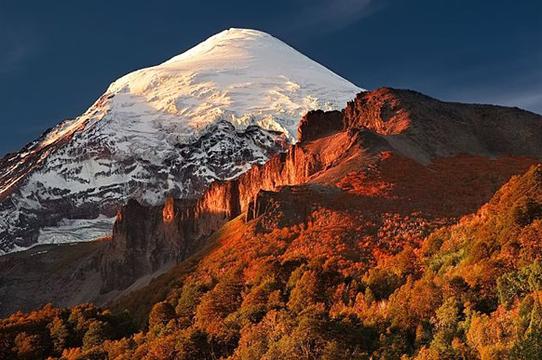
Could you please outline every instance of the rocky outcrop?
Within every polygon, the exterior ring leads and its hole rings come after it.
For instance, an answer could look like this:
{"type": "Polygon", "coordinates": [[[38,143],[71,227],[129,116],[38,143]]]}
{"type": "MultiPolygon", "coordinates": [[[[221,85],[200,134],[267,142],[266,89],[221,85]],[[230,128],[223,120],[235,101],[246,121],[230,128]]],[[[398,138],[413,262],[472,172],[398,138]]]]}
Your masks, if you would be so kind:
{"type": "Polygon", "coordinates": [[[342,125],[333,125],[335,121],[341,124],[340,112],[320,112],[316,118],[320,121],[305,121],[303,128],[306,134],[314,134],[289,148],[288,152],[277,154],[263,165],[256,165],[235,180],[214,182],[198,201],[184,199],[176,200],[169,198],[162,207],[146,207],[133,200],[124,207],[119,214],[113,230],[113,239],[109,247],[105,249],[101,263],[101,270],[104,281],[102,292],[124,289],[139,277],[156,272],[165,267],[183,260],[203,245],[207,237],[231,219],[247,211],[252,201],[260,191],[273,191],[282,186],[304,183],[311,177],[328,166],[356,142],[341,142],[341,149],[328,149],[318,153],[306,147],[306,142],[316,139],[317,132],[311,128],[312,125],[330,135],[342,129],[342,125]]]}
{"type": "MultiPolygon", "coordinates": [[[[103,291],[124,288],[140,276],[155,272],[164,267],[184,259],[205,244],[206,238],[229,220],[243,213],[248,221],[265,213],[268,208],[281,203],[273,192],[282,187],[310,182],[319,183],[338,178],[339,171],[345,173],[369,166],[371,155],[384,151],[392,151],[425,163],[433,158],[469,152],[490,156],[507,153],[537,158],[542,158],[542,144],[536,140],[542,138],[542,117],[521,110],[490,106],[444,103],[412,91],[385,89],[360,94],[343,112],[310,112],[302,119],[298,133],[300,142],[291,146],[288,152],[277,154],[263,165],[256,165],[235,180],[213,183],[200,199],[195,201],[169,199],[163,207],[150,208],[131,202],[123,209],[115,227],[110,249],[106,249],[102,261],[102,276],[106,279],[103,291]],[[515,131],[510,127],[515,115],[515,131]],[[486,122],[497,129],[488,130],[486,122]]],[[[283,197],[291,191],[281,191],[283,197]]]]}
{"type": "Polygon", "coordinates": [[[256,232],[261,233],[272,232],[276,227],[281,228],[297,224],[303,223],[310,213],[321,205],[322,200],[327,199],[329,194],[333,193],[340,192],[337,188],[332,188],[328,186],[315,184],[303,184],[305,185],[286,186],[281,187],[275,191],[260,190],[249,203],[244,220],[248,222],[257,219],[261,219],[257,223],[256,232]]]}
{"type": "Polygon", "coordinates": [[[344,126],[343,121],[343,114],[339,111],[329,111],[325,112],[321,110],[315,110],[307,113],[301,120],[298,127],[297,137],[299,142],[305,142],[318,139],[335,132],[342,130],[344,126]]]}
{"type": "Polygon", "coordinates": [[[163,206],[153,207],[144,206],[132,199],[119,213],[113,229],[113,239],[102,255],[100,270],[104,280],[101,293],[125,289],[140,277],[158,272],[167,267],[184,259],[193,253],[204,244],[204,239],[230,219],[240,214],[239,197],[238,193],[239,188],[236,180],[213,184],[199,201],[187,199],[176,200],[169,196],[163,206]]]}
{"type": "Polygon", "coordinates": [[[273,197],[276,192],[262,190],[254,196],[253,200],[249,202],[245,218],[245,221],[250,221],[256,218],[269,211],[273,204],[273,197]]]}

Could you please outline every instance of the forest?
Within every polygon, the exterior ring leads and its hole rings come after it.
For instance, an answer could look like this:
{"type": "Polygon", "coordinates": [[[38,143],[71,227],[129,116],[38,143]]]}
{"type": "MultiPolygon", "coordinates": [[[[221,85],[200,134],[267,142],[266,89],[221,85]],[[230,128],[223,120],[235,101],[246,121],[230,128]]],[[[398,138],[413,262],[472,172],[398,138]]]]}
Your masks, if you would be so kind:
{"type": "MultiPolygon", "coordinates": [[[[420,242],[378,250],[377,240],[361,245],[358,237],[347,234],[341,226],[351,226],[347,215],[321,210],[313,212],[311,222],[263,231],[257,220],[247,223],[239,216],[214,235],[214,243],[189,265],[180,266],[110,309],[102,309],[89,304],[61,310],[50,305],[29,313],[17,313],[0,321],[0,358],[7,359],[391,359],[542,359],[542,227],[542,166],[537,165],[521,176],[515,176],[477,212],[463,217],[457,222],[420,235],[420,242]],[[338,241],[335,233],[319,230],[327,218],[342,235],[338,241]],[[364,252],[351,250],[356,246],[370,247],[364,252]]],[[[383,240],[399,235],[390,227],[385,226],[373,238],[383,240]]],[[[413,229],[403,226],[410,235],[413,229]]]]}

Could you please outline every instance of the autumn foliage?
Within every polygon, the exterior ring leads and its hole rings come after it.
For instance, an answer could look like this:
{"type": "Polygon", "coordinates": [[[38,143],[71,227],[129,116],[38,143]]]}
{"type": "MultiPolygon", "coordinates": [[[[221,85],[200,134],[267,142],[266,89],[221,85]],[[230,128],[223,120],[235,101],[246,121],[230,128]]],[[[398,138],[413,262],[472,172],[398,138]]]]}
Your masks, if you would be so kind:
{"type": "Polygon", "coordinates": [[[210,246],[198,255],[117,304],[112,312],[87,305],[62,310],[49,306],[27,314],[18,313],[0,321],[0,358],[125,359],[535,359],[542,357],[542,178],[542,166],[534,166],[523,175],[514,177],[496,193],[497,188],[515,172],[525,170],[530,164],[526,159],[490,160],[474,157],[459,157],[440,160],[426,168],[403,158],[382,154],[379,166],[362,173],[348,172],[336,184],[314,183],[281,189],[267,198],[270,204],[264,214],[248,222],[241,216],[228,223],[212,237],[210,246]],[[136,334],[125,308],[137,319],[145,318],[136,334]],[[433,192],[432,196],[424,195],[424,189],[433,192]],[[296,217],[284,216],[295,211],[296,217]]]}

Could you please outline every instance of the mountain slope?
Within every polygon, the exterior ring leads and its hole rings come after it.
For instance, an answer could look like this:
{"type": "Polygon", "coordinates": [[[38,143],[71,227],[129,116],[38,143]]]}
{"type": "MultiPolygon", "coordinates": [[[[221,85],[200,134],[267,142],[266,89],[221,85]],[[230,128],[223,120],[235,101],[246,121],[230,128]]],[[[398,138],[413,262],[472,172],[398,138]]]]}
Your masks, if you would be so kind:
{"type": "MultiPolygon", "coordinates": [[[[121,336],[116,332],[99,332],[94,329],[110,319],[110,312],[97,310],[53,320],[49,306],[28,315],[14,315],[0,323],[0,355],[28,350],[29,340],[39,350],[58,356],[69,346],[72,356],[155,358],[297,359],[302,358],[365,359],[369,358],[470,359],[512,358],[539,358],[542,327],[540,285],[541,172],[539,163],[540,116],[517,109],[441,102],[407,90],[381,89],[359,95],[343,112],[310,111],[299,123],[299,142],[233,180],[214,182],[199,199],[167,199],[163,205],[147,206],[131,200],[117,215],[112,238],[95,245],[94,250],[77,245],[68,250],[43,248],[72,259],[58,267],[45,255],[34,250],[0,257],[0,277],[11,286],[0,302],[11,309],[36,306],[42,290],[25,305],[23,298],[32,285],[75,289],[72,299],[65,291],[60,298],[41,300],[64,305],[80,300],[84,288],[92,301],[112,301],[113,311],[130,310],[142,327],[143,334],[97,346],[83,339],[101,335],[112,340],[121,336]],[[27,276],[21,262],[34,262],[42,269],[61,269],[41,285],[35,271],[27,276]],[[513,119],[515,131],[475,131],[486,121],[505,127],[513,119]],[[60,342],[48,330],[58,328],[59,321],[73,337],[70,344],[60,342]],[[396,120],[405,121],[398,132],[381,131],[396,120]],[[95,313],[109,316],[90,328],[95,313]],[[394,141],[397,134],[407,139],[410,146],[394,141]],[[456,141],[461,132],[468,134],[468,141],[456,141]],[[9,303],[10,295],[22,299],[18,304],[9,303]],[[60,349],[48,346],[52,335],[60,349]],[[531,168],[524,176],[510,178],[531,168]],[[425,159],[411,154],[426,154],[425,159]],[[73,260],[78,251],[83,257],[73,260]]],[[[77,306],[64,314],[81,312],[77,306]]],[[[107,327],[116,329],[114,320],[107,327]]]]}
{"type": "MultiPolygon", "coordinates": [[[[248,172],[237,181],[240,191],[222,192],[238,198],[246,211],[226,223],[210,238],[215,246],[153,281],[149,287],[138,290],[117,304],[117,309],[128,308],[149,321],[150,327],[144,342],[130,348],[126,353],[167,358],[183,352],[203,358],[222,356],[234,359],[254,358],[293,359],[305,356],[316,358],[399,358],[404,354],[420,359],[435,358],[530,358],[540,342],[540,261],[541,175],[540,165],[531,168],[525,175],[508,180],[512,174],[520,174],[537,162],[537,158],[464,154],[432,158],[430,165],[407,158],[385,142],[366,135],[355,142],[346,141],[364,132],[360,128],[326,131],[326,114],[308,115],[301,124],[309,138],[300,144],[280,163],[276,156],[262,168],[248,172]],[[244,202],[242,186],[246,177],[272,191],[258,191],[254,199],[244,202]],[[153,321],[163,308],[173,309],[164,324],[153,321]],[[203,333],[201,342],[176,342],[203,333]],[[481,207],[477,214],[463,217],[456,226],[452,223],[481,207]],[[311,120],[315,120],[317,131],[312,130],[311,120]]],[[[527,149],[536,143],[520,142],[521,136],[510,133],[499,142],[504,147],[518,140],[518,149],[527,149]]],[[[431,139],[417,138],[422,148],[431,145],[431,139]]],[[[469,105],[448,104],[450,108],[469,110],[469,105]]],[[[215,191],[214,204],[230,204],[219,200],[220,191],[215,191]]],[[[416,130],[419,117],[412,116],[411,126],[416,130]]],[[[360,103],[376,93],[360,95],[360,103]]],[[[490,110],[508,113],[509,109],[485,108],[490,110]]],[[[386,94],[409,95],[387,89],[386,94]]],[[[357,120],[370,118],[365,111],[357,120]]],[[[490,119],[500,114],[484,112],[490,119]]],[[[519,110],[515,125],[522,123],[519,110]]],[[[377,105],[370,110],[380,112],[377,105]]]]}
{"type": "Polygon", "coordinates": [[[112,83],[104,94],[81,117],[63,122],[17,153],[7,155],[0,163],[0,253],[46,241],[49,237],[40,235],[40,228],[54,226],[64,218],[95,219],[101,214],[111,218],[119,207],[130,197],[147,204],[159,204],[168,193],[178,197],[197,197],[211,181],[236,177],[255,163],[262,163],[272,154],[283,149],[287,142],[294,142],[298,119],[307,111],[315,108],[338,109],[360,89],[270,35],[255,30],[229,29],[216,35],[184,53],[156,66],[131,73],[112,83]]]}
{"type": "MultiPolygon", "coordinates": [[[[405,101],[390,114],[388,104],[391,99],[407,99],[416,93],[406,90],[378,89],[361,95],[343,111],[312,111],[301,119],[298,131],[299,142],[289,148],[288,152],[275,155],[264,165],[255,166],[236,179],[216,182],[198,199],[168,199],[164,205],[148,206],[132,201],[117,214],[112,240],[104,243],[101,250],[83,262],[94,264],[88,269],[90,282],[97,271],[100,281],[92,283],[96,291],[88,300],[101,302],[143,285],[153,277],[187,258],[207,244],[208,238],[226,222],[242,214],[250,221],[273,209],[283,215],[263,217],[259,227],[264,231],[295,222],[304,223],[317,208],[326,208],[334,215],[325,220],[326,212],[316,213],[329,227],[321,232],[335,233],[333,219],[357,230],[348,236],[365,234],[358,250],[363,253],[378,244],[379,251],[393,251],[407,243],[418,244],[422,235],[434,227],[455,221],[458,217],[475,210],[489,198],[510,176],[524,171],[542,156],[536,149],[540,143],[523,133],[536,134],[542,121],[538,115],[515,109],[448,103],[425,97],[439,106],[440,112],[436,114],[417,100],[405,101]],[[459,125],[449,115],[453,110],[470,115],[465,119],[474,124],[485,119],[501,119],[503,114],[513,114],[517,131],[501,135],[493,153],[468,154],[468,143],[458,149],[453,133],[438,130],[459,125]],[[433,155],[430,163],[414,158],[393,142],[394,138],[358,124],[362,122],[376,122],[386,110],[389,118],[401,117],[406,108],[418,110],[408,117],[409,126],[403,128],[403,135],[409,137],[419,154],[432,145],[432,137],[416,132],[422,122],[434,121],[440,147],[446,146],[448,156],[433,155]],[[508,151],[521,156],[507,156],[508,151]],[[355,108],[363,109],[354,116],[355,108]],[[450,134],[449,139],[439,135],[450,134]]],[[[0,263],[0,273],[8,282],[13,277],[24,278],[24,269],[19,267],[12,272],[0,263]]],[[[52,287],[63,287],[63,277],[49,277],[47,283],[52,287]]],[[[84,272],[74,276],[75,287],[84,287],[84,272]]],[[[45,302],[58,300],[60,304],[73,304],[69,300],[44,298],[45,302]]],[[[318,243],[318,235],[305,238],[318,243]]],[[[482,132],[475,141],[485,142],[482,132]]],[[[25,304],[8,304],[11,309],[25,304]]],[[[16,285],[8,293],[18,293],[16,285]]],[[[10,303],[7,296],[0,302],[10,303]]],[[[350,250],[351,244],[340,246],[350,250]]],[[[310,245],[304,249],[315,250],[310,245]]]]}
{"type": "Polygon", "coordinates": [[[383,253],[393,253],[407,244],[418,245],[429,230],[454,221],[459,217],[477,209],[511,176],[522,172],[542,157],[542,149],[538,140],[542,137],[542,118],[538,115],[510,108],[448,103],[424,97],[438,106],[440,111],[436,113],[415,98],[422,95],[410,91],[385,88],[361,94],[341,112],[310,112],[300,122],[298,143],[286,153],[276,155],[263,166],[255,166],[235,180],[215,183],[194,203],[168,201],[163,207],[145,208],[136,203],[131,203],[121,211],[112,239],[102,260],[102,274],[105,280],[104,291],[126,288],[139,277],[185,258],[202,244],[206,238],[228,221],[242,214],[248,223],[259,218],[255,233],[248,234],[246,240],[280,228],[309,223],[327,224],[312,236],[305,235],[303,249],[306,256],[314,256],[317,251],[310,241],[327,248],[328,255],[338,243],[320,243],[317,237],[336,233],[337,239],[351,236],[361,243],[345,243],[335,248],[335,256],[340,256],[340,247],[352,254],[363,254],[365,266],[372,264],[365,252],[364,245],[383,253]],[[370,128],[364,125],[377,122],[386,111],[389,120],[402,115],[408,122],[401,132],[413,144],[407,149],[419,154],[436,145],[444,152],[429,153],[431,162],[414,157],[392,134],[379,133],[379,127],[370,128]],[[456,133],[449,128],[466,129],[489,119],[505,125],[513,118],[516,131],[499,134],[467,132],[475,144],[495,142],[490,152],[463,141],[458,145],[456,133]],[[418,130],[428,122],[433,123],[433,137],[418,130]],[[412,99],[402,102],[390,112],[388,103],[400,99],[412,99]],[[343,220],[346,224],[337,228],[357,229],[355,233],[334,231],[343,220]],[[449,117],[454,112],[466,114],[464,118],[449,117]],[[416,109],[410,115],[404,116],[406,109],[416,109]],[[334,221],[326,219],[326,215],[335,216],[334,221]],[[143,257],[138,254],[152,254],[143,257]]]}
{"type": "Polygon", "coordinates": [[[446,157],[459,154],[471,154],[492,157],[503,155],[539,157],[542,152],[542,144],[539,140],[542,136],[542,124],[540,115],[516,108],[488,105],[444,102],[414,91],[396,91],[386,88],[382,88],[375,91],[359,94],[354,102],[346,108],[345,121],[350,128],[366,128],[384,137],[396,151],[419,162],[426,163],[437,157],[446,157]]]}
{"type": "MultiPolygon", "coordinates": [[[[144,341],[120,352],[164,358],[183,352],[202,358],[212,358],[218,355],[240,360],[245,358],[296,359],[309,353],[311,358],[365,359],[374,358],[401,359],[401,355],[412,359],[540,359],[540,340],[542,334],[541,291],[542,256],[539,240],[542,232],[542,165],[533,166],[524,175],[514,177],[491,197],[489,187],[482,187],[489,201],[473,214],[464,217],[455,225],[452,218],[445,219],[450,225],[437,221],[419,204],[407,204],[399,213],[381,203],[382,199],[373,200],[385,208],[378,210],[363,198],[308,186],[283,187],[280,191],[262,195],[268,205],[247,222],[240,216],[227,223],[213,237],[214,247],[158,278],[151,285],[135,292],[116,305],[116,310],[129,309],[150,323],[144,341]],[[164,323],[154,321],[162,309],[172,307],[164,323]],[[204,334],[199,342],[187,340],[179,343],[177,339],[204,334]],[[407,207],[413,205],[416,212],[408,214],[407,207]],[[301,216],[289,217],[291,211],[301,216]]],[[[513,158],[501,158],[492,173],[467,165],[475,163],[489,165],[483,158],[451,159],[445,168],[461,168],[463,184],[456,186],[468,192],[477,176],[503,174],[502,170],[513,163],[513,158]]],[[[443,176],[428,190],[435,198],[451,183],[443,176]]],[[[396,206],[409,200],[405,197],[396,199],[396,206]]],[[[406,172],[411,176],[418,174],[414,168],[406,172]]],[[[476,198],[476,189],[472,189],[470,197],[476,198]]],[[[123,343],[110,347],[118,350],[123,343]]]]}

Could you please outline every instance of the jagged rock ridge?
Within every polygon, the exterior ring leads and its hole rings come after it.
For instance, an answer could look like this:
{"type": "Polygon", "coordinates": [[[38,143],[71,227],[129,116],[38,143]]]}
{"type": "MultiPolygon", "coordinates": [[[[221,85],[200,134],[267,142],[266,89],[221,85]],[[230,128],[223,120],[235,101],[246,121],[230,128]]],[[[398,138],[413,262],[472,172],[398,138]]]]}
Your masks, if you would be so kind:
{"type": "Polygon", "coordinates": [[[414,91],[397,91],[386,87],[371,92],[359,94],[353,102],[349,103],[345,110],[345,126],[351,128],[365,128],[385,138],[396,151],[419,162],[428,163],[432,158],[450,156],[463,153],[493,157],[502,155],[539,157],[542,152],[542,124],[540,115],[516,108],[488,105],[451,103],[438,100],[414,91]]]}
{"type": "MultiPolygon", "coordinates": [[[[522,110],[502,107],[450,103],[442,102],[412,91],[384,88],[361,94],[341,112],[311,111],[301,119],[298,131],[299,142],[291,146],[288,152],[276,155],[263,165],[255,166],[235,180],[213,183],[198,201],[192,204],[182,201],[166,203],[171,208],[172,220],[165,222],[159,220],[162,208],[148,209],[155,225],[143,232],[131,229],[130,224],[138,222],[143,218],[132,218],[123,214],[115,229],[109,251],[104,259],[103,277],[111,280],[103,290],[107,291],[128,286],[133,279],[143,275],[143,268],[155,271],[165,265],[180,261],[202,245],[204,238],[220,228],[227,221],[243,213],[251,220],[260,216],[273,206],[275,199],[273,192],[284,186],[308,183],[330,185],[350,172],[374,167],[378,153],[389,152],[417,161],[421,165],[427,164],[430,160],[468,154],[490,158],[497,156],[519,156],[532,159],[542,159],[542,144],[538,141],[542,136],[542,117],[522,110]],[[137,258],[132,250],[142,245],[154,255],[158,250],[162,254],[150,260],[145,257],[145,266],[128,265],[137,258]],[[491,131],[482,131],[486,123],[504,128],[491,131]],[[134,271],[121,279],[115,277],[116,272],[126,273],[126,268],[134,271]],[[166,243],[174,244],[171,252],[163,251],[166,243]],[[514,132],[507,128],[514,123],[514,132]],[[120,238],[121,250],[116,243],[120,238]]],[[[131,204],[122,211],[131,214],[130,206],[144,212],[139,204],[131,204]]],[[[296,204],[289,202],[288,206],[298,209],[296,204]]],[[[313,187],[311,191],[323,191],[313,187]]]]}

